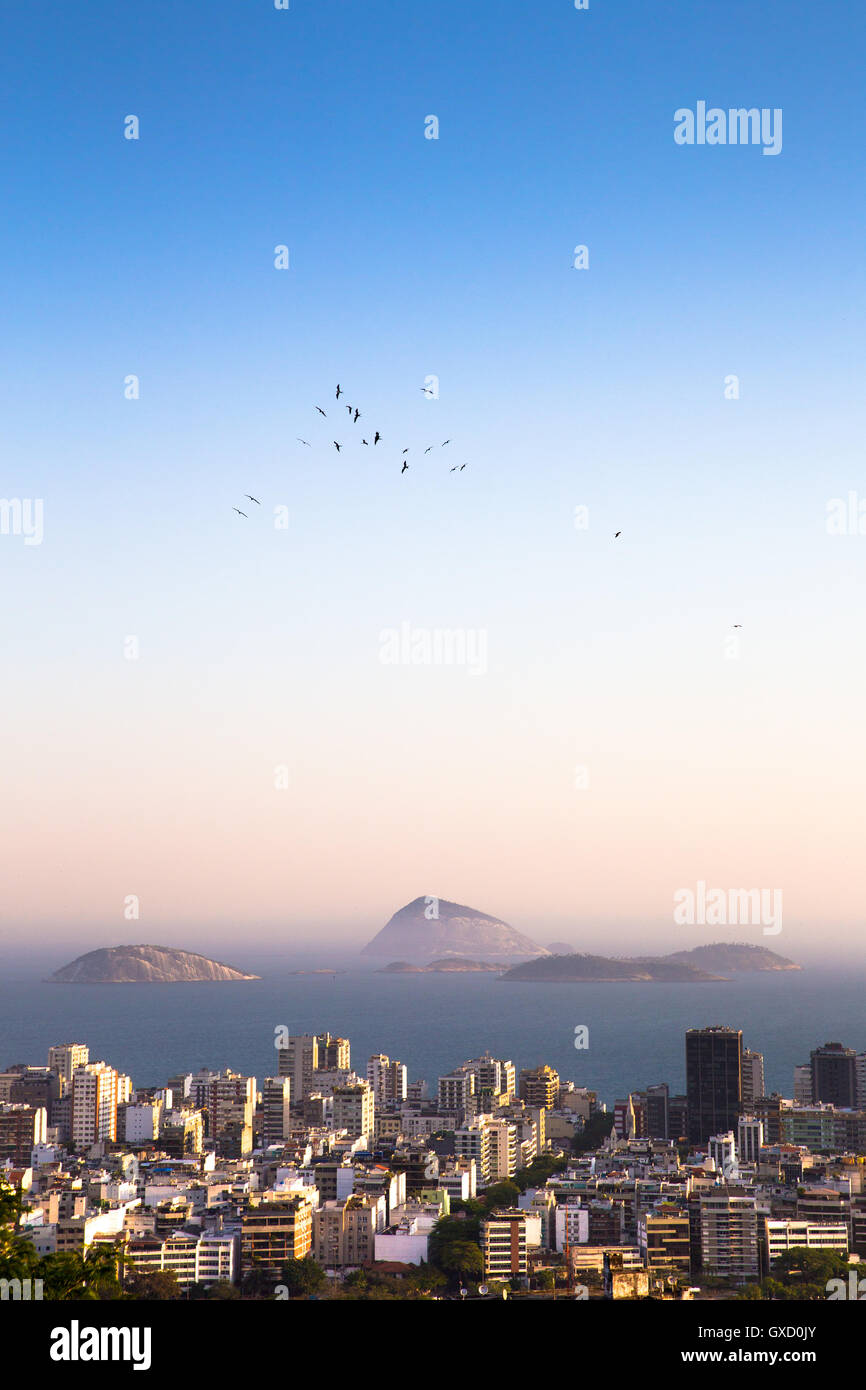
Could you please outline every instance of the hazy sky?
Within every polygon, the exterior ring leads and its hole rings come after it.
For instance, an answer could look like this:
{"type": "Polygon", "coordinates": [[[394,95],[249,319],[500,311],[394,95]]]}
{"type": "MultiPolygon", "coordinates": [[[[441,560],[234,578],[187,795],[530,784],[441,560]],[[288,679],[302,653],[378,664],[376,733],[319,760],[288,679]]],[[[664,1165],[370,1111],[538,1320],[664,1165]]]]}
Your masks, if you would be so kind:
{"type": "Polygon", "coordinates": [[[646,0],[530,1],[295,0],[282,12],[268,0],[151,0],[145,5],[18,6],[4,18],[0,249],[0,485],[4,499],[42,500],[42,544],[26,544],[10,508],[0,541],[3,664],[2,941],[61,940],[73,950],[132,939],[227,952],[230,943],[369,938],[408,898],[431,892],[498,914],[537,939],[626,952],[735,936],[788,953],[860,951],[864,890],[864,535],[827,533],[827,504],[866,491],[864,452],[862,89],[866,20],[854,6],[646,0]],[[673,925],[673,894],[697,884],[784,891],[783,933],[673,925]],[[698,105],[782,109],[783,149],[675,144],[674,112],[698,105]],[[383,632],[463,633],[464,665],[387,663],[383,632]],[[355,426],[334,397],[337,381],[364,414],[355,426]],[[140,920],[123,919],[128,895],[140,898],[140,920]],[[139,140],[123,138],[128,115],[139,117],[139,140]]]}

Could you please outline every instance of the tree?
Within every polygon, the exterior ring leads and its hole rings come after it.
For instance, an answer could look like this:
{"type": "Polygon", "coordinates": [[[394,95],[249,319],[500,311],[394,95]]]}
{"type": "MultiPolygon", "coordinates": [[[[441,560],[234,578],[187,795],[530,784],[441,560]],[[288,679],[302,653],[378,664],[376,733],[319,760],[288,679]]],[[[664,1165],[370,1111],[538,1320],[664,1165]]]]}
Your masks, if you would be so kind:
{"type": "Polygon", "coordinates": [[[0,1180],[0,1277],[8,1279],[34,1278],[39,1260],[32,1242],[18,1232],[22,1204],[20,1192],[0,1180]]]}
{"type": "Polygon", "coordinates": [[[778,1257],[774,1262],[772,1272],[758,1284],[747,1285],[739,1294],[739,1298],[751,1300],[798,1301],[826,1300],[827,1286],[831,1279],[845,1279],[849,1268],[844,1258],[835,1252],[795,1248],[778,1257]]]}
{"type": "Polygon", "coordinates": [[[149,1270],[134,1270],[126,1280],[126,1289],[132,1299],[140,1301],[167,1301],[178,1300],[183,1296],[175,1271],[149,1270]]]}
{"type": "Polygon", "coordinates": [[[317,1293],[327,1285],[327,1277],[323,1269],[309,1254],[303,1260],[291,1259],[284,1265],[281,1274],[281,1282],[287,1287],[290,1297],[299,1297],[317,1293]]]}
{"type": "Polygon", "coordinates": [[[270,1272],[254,1262],[250,1266],[243,1275],[242,1284],[242,1292],[244,1297],[255,1299],[269,1299],[274,1297],[276,1281],[270,1272]]]}
{"type": "Polygon", "coordinates": [[[447,1243],[438,1253],[437,1263],[443,1271],[460,1280],[481,1278],[484,1272],[483,1257],[479,1245],[467,1240],[454,1240],[447,1243]]]}
{"type": "Polygon", "coordinates": [[[241,1294],[239,1289],[229,1281],[222,1280],[210,1285],[199,1282],[190,1286],[188,1297],[192,1301],[235,1301],[241,1299],[241,1294]]]}
{"type": "Polygon", "coordinates": [[[65,1301],[120,1299],[123,1293],[118,1277],[120,1249],[116,1243],[97,1242],[85,1250],[63,1252],[45,1256],[40,1260],[36,1269],[37,1276],[43,1280],[44,1298],[48,1300],[65,1301]]]}
{"type": "Polygon", "coordinates": [[[608,1138],[613,1127],[613,1116],[608,1112],[598,1111],[587,1120],[583,1128],[574,1138],[572,1142],[572,1153],[579,1154],[596,1149],[608,1138]]]}
{"type": "Polygon", "coordinates": [[[496,1209],[514,1207],[520,1195],[521,1190],[516,1183],[509,1180],[503,1180],[487,1188],[483,1195],[485,1208],[488,1213],[496,1209]]]}

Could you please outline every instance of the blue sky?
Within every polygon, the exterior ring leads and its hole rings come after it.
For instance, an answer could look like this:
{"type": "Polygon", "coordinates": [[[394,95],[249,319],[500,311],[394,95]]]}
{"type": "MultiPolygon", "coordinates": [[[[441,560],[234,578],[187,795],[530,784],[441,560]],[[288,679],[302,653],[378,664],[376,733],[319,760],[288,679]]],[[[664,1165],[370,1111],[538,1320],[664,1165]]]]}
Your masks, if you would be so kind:
{"type": "Polygon", "coordinates": [[[45,499],[45,543],[0,535],[0,569],[7,591],[0,632],[9,661],[7,718],[16,735],[3,828],[15,867],[3,928],[118,937],[117,902],[143,882],[152,926],[188,945],[229,935],[239,920],[264,937],[321,923],[347,934],[375,929],[402,902],[425,890],[474,904],[539,933],[622,931],[626,946],[663,931],[673,890],[698,878],[785,887],[804,950],[820,920],[852,943],[863,887],[852,826],[863,778],[862,537],[827,537],[826,502],[865,485],[863,462],[863,17],[854,8],[797,3],[526,3],[348,4],[325,0],[157,3],[18,9],[4,19],[0,343],[2,496],[45,499]],[[380,667],[379,632],[401,623],[489,631],[490,673],[380,667]],[[673,112],[697,103],[783,109],[784,149],[677,147],[673,112]],[[365,413],[332,434],[337,380],[365,413]],[[288,806],[275,811],[269,770],[285,761],[293,770],[288,806]],[[592,767],[592,795],[574,799],[572,764],[592,767]],[[231,511],[249,491],[264,502],[246,524],[231,511]],[[723,656],[732,622],[745,624],[737,661],[723,656]],[[385,436],[375,455],[353,438],[369,425],[385,436]],[[141,636],[140,662],[121,658],[128,633],[141,636]],[[254,866],[253,884],[224,866],[233,857],[254,866]],[[122,138],[127,114],[140,117],[141,139],[122,138]],[[127,374],[140,376],[140,400],[123,399],[127,374]],[[429,373],[440,377],[438,401],[418,390],[429,373]],[[276,245],[290,247],[291,269],[274,270],[276,245]],[[573,269],[575,245],[589,246],[589,270],[573,269]],[[589,506],[590,529],[574,531],[575,506],[589,506]],[[270,524],[275,505],[289,508],[286,533],[270,524]],[[729,373],[740,377],[740,400],[723,399],[729,373]],[[428,114],[440,118],[440,139],[423,138],[428,114]]]}

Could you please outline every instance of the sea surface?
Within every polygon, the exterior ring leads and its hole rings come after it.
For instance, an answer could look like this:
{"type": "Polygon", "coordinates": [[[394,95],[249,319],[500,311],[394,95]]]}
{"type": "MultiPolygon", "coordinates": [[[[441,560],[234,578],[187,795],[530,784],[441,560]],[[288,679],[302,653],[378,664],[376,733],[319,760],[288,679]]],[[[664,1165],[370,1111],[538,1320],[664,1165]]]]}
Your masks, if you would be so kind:
{"type": "Polygon", "coordinates": [[[132,1077],[135,1086],[158,1085],[177,1072],[230,1067],[261,1079],[276,1072],[275,1030],[283,1026],[291,1033],[328,1032],[351,1039],[353,1067],[364,1076],[368,1056],[379,1051],[407,1064],[410,1080],[426,1079],[434,1095],[437,1077],[484,1051],[512,1060],[518,1069],[547,1062],[564,1078],[597,1091],[608,1107],[629,1091],[667,1080],[675,1094],[685,1087],[684,1032],[690,1027],[718,1024],[743,1028],[745,1045],[764,1053],[767,1089],[793,1095],[793,1066],[808,1061],[811,1048],[833,1040],[866,1052],[866,972],[818,970],[738,975],[728,983],[680,984],[643,983],[589,984],[504,983],[495,974],[387,975],[354,963],[339,975],[292,975],[287,965],[246,958],[245,967],[264,976],[253,982],[152,985],[62,985],[43,982],[44,968],[4,968],[0,984],[0,1069],[20,1061],[44,1066],[50,1044],[88,1042],[92,1059],[103,1059],[132,1077]],[[575,1050],[575,1027],[589,1028],[589,1049],[575,1050]]]}

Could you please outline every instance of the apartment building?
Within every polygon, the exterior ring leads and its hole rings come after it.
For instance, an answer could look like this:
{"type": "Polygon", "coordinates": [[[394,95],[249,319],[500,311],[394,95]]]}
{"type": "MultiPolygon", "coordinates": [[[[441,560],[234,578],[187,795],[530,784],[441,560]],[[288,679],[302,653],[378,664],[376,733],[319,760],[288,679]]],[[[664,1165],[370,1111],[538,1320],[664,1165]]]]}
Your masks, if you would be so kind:
{"type": "Polygon", "coordinates": [[[72,1077],[72,1102],[71,1135],[73,1146],[77,1148],[98,1142],[115,1141],[117,1137],[117,1109],[122,1090],[121,1079],[116,1071],[103,1061],[86,1064],[75,1068],[72,1077]]]}
{"type": "Polygon", "coordinates": [[[297,1193],[283,1200],[252,1204],[243,1212],[241,1230],[241,1267],[244,1272],[255,1266],[277,1279],[283,1266],[288,1260],[305,1258],[311,1252],[314,1199],[304,1194],[297,1193]]]}
{"type": "Polygon", "coordinates": [[[756,1199],[755,1195],[717,1189],[699,1197],[700,1248],[702,1268],[705,1274],[728,1279],[735,1283],[755,1282],[759,1277],[759,1259],[756,1199]]]}
{"type": "Polygon", "coordinates": [[[194,1284],[210,1285],[222,1281],[235,1282],[238,1271],[238,1239],[232,1234],[207,1233],[199,1235],[178,1231],[161,1239],[155,1236],[135,1236],[128,1241],[125,1256],[128,1270],[173,1272],[184,1292],[194,1284]]]}
{"type": "Polygon", "coordinates": [[[796,1249],[831,1251],[838,1254],[847,1260],[849,1251],[849,1230],[847,1222],[836,1223],[766,1218],[763,1224],[763,1244],[765,1256],[765,1268],[770,1272],[780,1256],[796,1249]]]}
{"type": "Polygon", "coordinates": [[[485,1278],[503,1280],[514,1278],[527,1278],[528,1272],[527,1212],[514,1209],[507,1209],[494,1213],[483,1222],[481,1228],[481,1239],[485,1278]]]}

